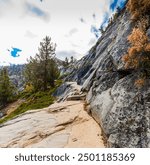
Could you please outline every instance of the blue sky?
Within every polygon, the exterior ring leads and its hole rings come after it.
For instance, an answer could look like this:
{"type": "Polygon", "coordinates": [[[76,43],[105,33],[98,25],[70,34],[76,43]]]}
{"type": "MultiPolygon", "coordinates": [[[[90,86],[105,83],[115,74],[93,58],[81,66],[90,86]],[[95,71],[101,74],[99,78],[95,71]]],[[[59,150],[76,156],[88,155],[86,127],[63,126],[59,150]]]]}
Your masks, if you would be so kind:
{"type": "MultiPolygon", "coordinates": [[[[110,7],[110,11],[113,12],[111,14],[115,12],[117,7],[120,7],[122,9],[123,8],[125,3],[127,0],[112,0],[109,6],[110,7]]],[[[103,21],[100,26],[101,27],[106,27],[109,19],[111,15],[110,16],[110,12],[105,12],[103,16],[103,21]]]]}
{"type": "Polygon", "coordinates": [[[0,19],[1,17],[0,25],[1,29],[0,34],[0,65],[4,64],[13,63],[25,63],[27,58],[34,55],[38,52],[38,48],[39,44],[43,38],[47,35],[51,37],[53,42],[57,44],[56,54],[58,58],[64,59],[67,55],[68,57],[73,56],[78,59],[85,55],[92,46],[96,43],[97,39],[100,35],[100,33],[98,30],[102,24],[107,24],[108,18],[112,15],[115,10],[117,6],[122,6],[122,3],[126,0],[60,0],[43,0],[43,3],[39,0],[0,0],[0,19]],[[12,50],[12,47],[22,50],[17,57],[13,58],[8,50],[12,50]]]}
{"type": "Polygon", "coordinates": [[[13,46],[11,50],[8,49],[8,51],[9,51],[11,56],[15,58],[20,56],[19,53],[19,52],[23,51],[17,48],[13,48],[13,46]]]}
{"type": "Polygon", "coordinates": [[[113,1],[110,6],[110,8],[113,12],[114,11],[117,5],[118,1],[119,0],[113,0],[113,1]]]}
{"type": "Polygon", "coordinates": [[[30,11],[40,17],[44,16],[45,15],[46,15],[44,11],[43,11],[39,8],[35,6],[28,3],[26,5],[29,11],[30,11]]]}
{"type": "Polygon", "coordinates": [[[122,8],[127,0],[112,0],[111,4],[110,5],[110,9],[113,11],[115,11],[116,7],[118,7],[122,8]]]}

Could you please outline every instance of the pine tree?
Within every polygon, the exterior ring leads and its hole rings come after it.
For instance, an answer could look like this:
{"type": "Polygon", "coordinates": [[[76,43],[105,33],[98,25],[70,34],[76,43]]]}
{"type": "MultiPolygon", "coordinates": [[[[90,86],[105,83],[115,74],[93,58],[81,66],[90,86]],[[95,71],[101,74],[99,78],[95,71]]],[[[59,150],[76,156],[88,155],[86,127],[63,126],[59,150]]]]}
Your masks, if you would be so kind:
{"type": "Polygon", "coordinates": [[[119,6],[116,8],[116,12],[118,16],[119,16],[121,12],[121,8],[119,6]]]}
{"type": "MultiPolygon", "coordinates": [[[[101,34],[105,33],[104,32],[104,28],[101,26],[99,30],[100,30],[101,34]]],[[[110,24],[110,20],[109,18],[108,24],[110,24]]]]}
{"type": "Polygon", "coordinates": [[[33,86],[35,91],[41,90],[46,91],[49,85],[53,87],[55,79],[57,78],[59,73],[57,65],[54,59],[55,55],[55,53],[56,45],[52,42],[50,37],[46,36],[40,44],[40,45],[39,49],[38,47],[39,53],[36,54],[34,58],[32,57],[27,61],[29,62],[26,66],[26,68],[25,73],[27,82],[30,82],[33,86]]]}
{"type": "Polygon", "coordinates": [[[70,58],[70,64],[73,64],[78,60],[72,56],[70,58]]]}
{"type": "Polygon", "coordinates": [[[65,59],[65,66],[68,66],[69,65],[69,61],[67,57],[65,59]]]}
{"type": "Polygon", "coordinates": [[[73,56],[71,56],[70,59],[70,63],[73,64],[74,62],[75,61],[73,56]]]}
{"type": "Polygon", "coordinates": [[[54,87],[55,85],[54,80],[58,78],[60,74],[59,70],[56,63],[54,59],[51,59],[49,62],[49,66],[48,69],[49,67],[48,78],[48,82],[51,87],[54,87]]]}
{"type": "Polygon", "coordinates": [[[6,106],[6,104],[7,104],[13,100],[14,93],[14,89],[15,89],[11,82],[10,81],[8,74],[7,68],[3,68],[0,72],[0,105],[2,106],[6,106]]]}

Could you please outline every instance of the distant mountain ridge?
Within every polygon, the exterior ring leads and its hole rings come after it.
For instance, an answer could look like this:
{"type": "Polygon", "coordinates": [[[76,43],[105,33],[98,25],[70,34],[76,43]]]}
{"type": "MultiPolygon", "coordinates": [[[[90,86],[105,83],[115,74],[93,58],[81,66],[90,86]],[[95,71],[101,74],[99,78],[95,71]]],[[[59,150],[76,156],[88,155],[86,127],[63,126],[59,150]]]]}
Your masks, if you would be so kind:
{"type": "MultiPolygon", "coordinates": [[[[24,89],[25,79],[24,75],[24,71],[26,64],[16,64],[18,65],[14,64],[11,64],[7,66],[2,66],[1,64],[0,69],[4,67],[7,67],[8,68],[8,72],[10,79],[14,85],[15,85],[18,90],[18,91],[22,91],[24,89]]],[[[63,61],[57,58],[55,58],[55,60],[60,70],[63,69],[63,61]]]]}

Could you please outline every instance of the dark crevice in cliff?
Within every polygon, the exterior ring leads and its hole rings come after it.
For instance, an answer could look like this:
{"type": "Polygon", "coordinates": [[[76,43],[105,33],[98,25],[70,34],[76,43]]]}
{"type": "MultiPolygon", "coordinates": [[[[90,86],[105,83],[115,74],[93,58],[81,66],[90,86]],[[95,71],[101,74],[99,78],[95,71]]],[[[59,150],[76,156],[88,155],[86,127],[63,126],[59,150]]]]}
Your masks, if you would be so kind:
{"type": "Polygon", "coordinates": [[[133,73],[133,70],[131,69],[129,70],[120,70],[116,71],[119,73],[120,78],[123,78],[133,73]]]}

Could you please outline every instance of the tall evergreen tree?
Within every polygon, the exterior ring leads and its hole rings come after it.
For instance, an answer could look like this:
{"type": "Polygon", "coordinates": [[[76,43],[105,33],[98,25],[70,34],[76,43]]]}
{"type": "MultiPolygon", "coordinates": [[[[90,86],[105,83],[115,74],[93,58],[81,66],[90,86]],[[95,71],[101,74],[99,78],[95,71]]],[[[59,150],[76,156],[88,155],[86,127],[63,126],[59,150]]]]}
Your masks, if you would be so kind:
{"type": "Polygon", "coordinates": [[[65,59],[65,66],[68,66],[69,65],[69,61],[67,57],[65,59]]]}
{"type": "MultiPolygon", "coordinates": [[[[101,33],[102,35],[104,33],[104,29],[102,25],[99,30],[101,33]]],[[[109,20],[109,25],[110,23],[110,18],[109,20]]]]}
{"type": "Polygon", "coordinates": [[[72,56],[70,58],[70,64],[73,64],[78,60],[72,56]]]}
{"type": "Polygon", "coordinates": [[[10,81],[8,74],[7,68],[3,68],[0,72],[0,105],[3,106],[4,106],[8,103],[13,100],[14,92],[14,87],[10,81]]]}
{"type": "Polygon", "coordinates": [[[120,15],[121,11],[121,7],[118,6],[116,9],[116,12],[118,16],[120,15]]]}
{"type": "Polygon", "coordinates": [[[29,62],[26,66],[25,74],[26,74],[27,81],[31,83],[36,91],[38,90],[42,90],[46,91],[49,85],[53,87],[55,79],[58,77],[59,72],[57,66],[57,65],[54,59],[55,55],[56,44],[52,43],[50,37],[46,36],[40,44],[40,46],[38,49],[39,53],[36,54],[34,58],[32,57],[27,61],[29,62]]]}

